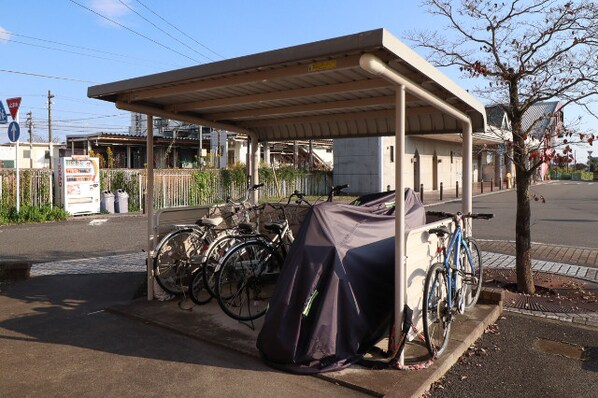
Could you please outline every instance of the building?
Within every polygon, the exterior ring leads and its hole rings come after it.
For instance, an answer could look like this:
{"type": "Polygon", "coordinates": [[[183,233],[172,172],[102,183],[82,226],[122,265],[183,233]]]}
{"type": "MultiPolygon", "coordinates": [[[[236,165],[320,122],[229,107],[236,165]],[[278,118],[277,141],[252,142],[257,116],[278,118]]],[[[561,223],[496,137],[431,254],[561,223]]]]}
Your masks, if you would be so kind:
{"type": "MultiPolygon", "coordinates": [[[[171,120],[157,118],[154,123],[155,128],[154,141],[154,166],[158,168],[187,168],[198,167],[198,159],[201,159],[202,165],[217,168],[223,168],[236,163],[247,163],[247,137],[239,134],[171,120]]],[[[132,113],[131,126],[128,133],[99,133],[70,135],[66,136],[66,150],[60,155],[68,156],[72,154],[87,154],[91,151],[101,158],[103,168],[145,168],[147,131],[143,127],[146,122],[146,116],[132,113]],[[110,147],[111,155],[107,154],[110,147]]],[[[267,164],[284,165],[292,164],[302,167],[312,167],[320,169],[330,169],[332,165],[332,140],[315,140],[313,141],[299,141],[262,143],[261,159],[267,164]]]]}
{"type": "MultiPolygon", "coordinates": [[[[56,159],[59,155],[60,151],[64,149],[64,144],[37,143],[19,142],[18,159],[18,165],[20,169],[41,169],[50,167],[50,151],[52,154],[52,159],[56,159]]],[[[16,161],[15,163],[16,143],[10,143],[0,144],[0,168],[16,168],[16,161]]]]}
{"type": "MultiPolygon", "coordinates": [[[[348,191],[354,194],[362,194],[392,189],[395,187],[395,137],[371,137],[364,138],[338,139],[334,141],[334,184],[349,184],[348,191]]],[[[463,165],[462,154],[462,140],[460,134],[437,134],[432,132],[419,135],[410,135],[406,137],[406,156],[411,160],[403,173],[406,185],[419,192],[422,187],[426,190],[438,190],[442,182],[444,188],[453,188],[461,181],[463,165]]],[[[501,181],[501,176],[506,173],[499,168],[495,172],[494,159],[503,159],[504,151],[500,152],[509,133],[505,124],[501,121],[498,125],[490,127],[484,132],[473,132],[473,151],[473,181],[501,181]],[[494,172],[489,173],[490,167],[494,172]],[[494,154],[501,153],[500,157],[494,154]]],[[[492,124],[488,119],[488,125],[492,124]]]]}

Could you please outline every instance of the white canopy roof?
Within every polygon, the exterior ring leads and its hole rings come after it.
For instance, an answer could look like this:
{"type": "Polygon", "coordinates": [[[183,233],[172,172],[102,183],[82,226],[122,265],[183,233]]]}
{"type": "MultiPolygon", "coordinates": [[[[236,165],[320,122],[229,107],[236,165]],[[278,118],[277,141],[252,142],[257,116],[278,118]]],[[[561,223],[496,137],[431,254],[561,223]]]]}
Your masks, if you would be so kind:
{"type": "MultiPolygon", "coordinates": [[[[483,132],[485,128],[485,110],[483,105],[463,89],[384,29],[379,29],[347,36],[151,75],[90,87],[88,97],[114,102],[121,109],[189,122],[240,133],[255,132],[259,141],[276,141],[297,139],[342,138],[375,135],[393,135],[395,131],[395,86],[389,81],[366,72],[360,65],[360,58],[364,53],[374,55],[411,82],[471,117],[473,132],[483,132]]],[[[461,133],[461,125],[457,120],[410,92],[406,99],[406,135],[427,134],[461,133]]]]}

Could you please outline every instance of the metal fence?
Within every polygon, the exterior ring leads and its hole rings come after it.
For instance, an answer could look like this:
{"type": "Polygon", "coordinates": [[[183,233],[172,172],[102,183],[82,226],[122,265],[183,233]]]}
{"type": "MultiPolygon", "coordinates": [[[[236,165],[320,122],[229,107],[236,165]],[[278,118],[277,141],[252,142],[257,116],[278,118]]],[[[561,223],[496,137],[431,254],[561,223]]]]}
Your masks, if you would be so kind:
{"type": "MultiPolygon", "coordinates": [[[[19,183],[20,189],[20,204],[27,206],[36,206],[51,205],[53,200],[53,180],[52,171],[48,169],[22,169],[20,172],[20,179],[19,183]]],[[[0,207],[5,209],[16,206],[16,194],[17,190],[16,179],[16,171],[13,169],[4,169],[0,171],[0,207]]]]}
{"type": "MultiPolygon", "coordinates": [[[[244,195],[246,187],[246,178],[227,182],[220,170],[211,170],[201,171],[189,169],[156,169],[154,173],[154,209],[171,207],[198,206],[222,202],[228,197],[239,198],[244,195]]],[[[266,185],[259,191],[262,198],[288,197],[295,189],[312,196],[326,195],[332,183],[332,172],[314,171],[291,178],[262,181],[266,185]]],[[[145,189],[147,185],[146,169],[102,169],[100,173],[100,187],[102,191],[124,190],[129,195],[128,202],[129,211],[143,211],[145,189]]],[[[48,169],[26,169],[20,171],[20,193],[22,205],[40,206],[52,203],[53,179],[52,171],[48,169]]],[[[0,187],[0,207],[15,207],[16,191],[16,171],[8,169],[0,171],[1,182],[0,187]]]]}

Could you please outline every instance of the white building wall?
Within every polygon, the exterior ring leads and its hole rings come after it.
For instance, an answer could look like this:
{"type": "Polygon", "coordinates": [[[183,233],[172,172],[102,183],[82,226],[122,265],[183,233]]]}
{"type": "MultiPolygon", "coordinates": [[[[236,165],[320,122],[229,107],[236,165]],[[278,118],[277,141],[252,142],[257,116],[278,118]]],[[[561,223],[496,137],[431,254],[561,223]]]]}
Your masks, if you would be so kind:
{"type": "Polygon", "coordinates": [[[380,137],[370,137],[368,138],[360,138],[340,139],[334,140],[333,148],[334,162],[333,183],[336,185],[345,184],[349,184],[349,188],[345,192],[352,194],[362,194],[380,191],[380,182],[378,169],[379,147],[380,137]]]}
{"type": "Polygon", "coordinates": [[[333,158],[333,151],[330,151],[326,148],[313,148],[313,152],[328,165],[332,167],[334,159],[333,158]]]}
{"type": "MultiPolygon", "coordinates": [[[[406,137],[406,156],[407,160],[403,176],[408,187],[419,190],[419,187],[414,187],[415,171],[417,164],[415,157],[416,151],[419,155],[419,183],[424,185],[424,191],[428,190],[439,189],[440,183],[443,183],[444,188],[454,187],[456,181],[460,181],[462,172],[461,144],[414,137],[406,137]],[[434,188],[434,153],[436,153],[438,163],[437,172],[437,183],[434,188]]],[[[393,190],[395,186],[395,163],[390,161],[390,147],[396,150],[394,137],[384,137],[384,187],[390,186],[393,190]]],[[[394,158],[396,161],[396,153],[394,158]]]]}
{"type": "Polygon", "coordinates": [[[234,150],[234,157],[236,163],[237,161],[241,163],[246,164],[247,160],[248,148],[247,141],[236,140],[232,142],[232,146],[234,150]]]}
{"type": "MultiPolygon", "coordinates": [[[[375,192],[382,190],[395,189],[395,178],[396,146],[394,137],[375,137],[371,138],[339,139],[334,141],[334,184],[350,183],[349,193],[360,194],[375,192]],[[383,173],[380,179],[380,168],[383,173]],[[381,165],[377,162],[382,159],[381,165]]],[[[435,151],[438,159],[436,190],[442,181],[444,189],[454,188],[457,181],[461,182],[462,170],[462,143],[441,141],[423,138],[406,137],[406,163],[403,175],[407,187],[418,190],[414,185],[416,164],[414,157],[416,150],[419,155],[420,166],[419,175],[419,183],[424,185],[424,191],[434,190],[434,174],[433,160],[435,151]]]]}
{"type": "MultiPolygon", "coordinates": [[[[29,143],[20,141],[19,144],[19,168],[23,169],[34,168],[49,168],[50,166],[49,160],[47,156],[49,152],[49,143],[33,143],[31,148],[29,143]]],[[[16,143],[9,143],[0,145],[0,160],[15,160],[15,151],[16,143]]],[[[60,144],[52,144],[53,156],[53,160],[59,157],[59,149],[64,146],[60,144]]]]}

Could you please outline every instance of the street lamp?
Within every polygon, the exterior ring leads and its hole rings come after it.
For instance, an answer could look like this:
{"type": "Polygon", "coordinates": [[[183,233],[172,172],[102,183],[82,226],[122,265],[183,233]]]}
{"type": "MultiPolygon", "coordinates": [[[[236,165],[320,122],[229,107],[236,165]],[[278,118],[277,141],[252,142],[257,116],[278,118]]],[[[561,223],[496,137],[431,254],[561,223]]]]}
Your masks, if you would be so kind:
{"type": "Polygon", "coordinates": [[[592,159],[591,155],[593,151],[591,150],[589,150],[587,151],[588,155],[588,169],[591,173],[592,169],[592,159]]]}

